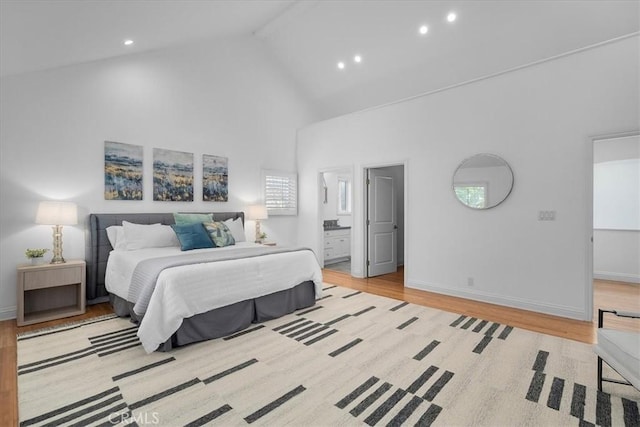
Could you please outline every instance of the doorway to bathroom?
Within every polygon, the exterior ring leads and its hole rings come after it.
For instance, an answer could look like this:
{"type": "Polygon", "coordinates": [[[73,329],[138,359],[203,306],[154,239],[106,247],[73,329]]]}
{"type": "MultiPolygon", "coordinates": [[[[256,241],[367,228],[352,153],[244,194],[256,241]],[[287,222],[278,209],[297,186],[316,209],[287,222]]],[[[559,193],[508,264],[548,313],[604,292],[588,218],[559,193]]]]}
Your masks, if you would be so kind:
{"type": "Polygon", "coordinates": [[[353,173],[352,168],[345,167],[325,170],[321,172],[321,183],[320,218],[322,226],[322,243],[323,251],[322,256],[324,268],[351,274],[352,268],[351,264],[353,213],[353,173]]]}

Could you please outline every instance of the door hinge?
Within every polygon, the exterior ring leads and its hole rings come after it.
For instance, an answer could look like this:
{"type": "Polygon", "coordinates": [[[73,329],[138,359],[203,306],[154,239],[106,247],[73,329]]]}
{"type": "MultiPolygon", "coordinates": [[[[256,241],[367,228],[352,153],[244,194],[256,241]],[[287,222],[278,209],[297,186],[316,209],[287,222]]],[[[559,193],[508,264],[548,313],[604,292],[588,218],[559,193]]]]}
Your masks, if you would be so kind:
{"type": "Polygon", "coordinates": [[[368,218],[367,221],[366,225],[369,226],[370,225],[370,221],[368,218]]]}
{"type": "Polygon", "coordinates": [[[366,183],[368,185],[370,185],[370,180],[368,177],[366,183]]]}
{"type": "Polygon", "coordinates": [[[367,266],[370,266],[370,262],[371,261],[367,260],[367,266]]]}

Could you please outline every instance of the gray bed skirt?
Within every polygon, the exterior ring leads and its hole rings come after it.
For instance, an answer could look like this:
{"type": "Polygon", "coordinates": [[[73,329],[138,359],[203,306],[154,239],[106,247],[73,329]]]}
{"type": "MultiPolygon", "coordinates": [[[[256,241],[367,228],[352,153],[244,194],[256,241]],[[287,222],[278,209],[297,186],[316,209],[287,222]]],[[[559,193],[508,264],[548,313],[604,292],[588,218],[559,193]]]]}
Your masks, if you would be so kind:
{"type": "MultiPolygon", "coordinates": [[[[296,310],[315,305],[315,287],[313,281],[306,281],[290,289],[277,292],[250,300],[243,301],[227,306],[219,308],[184,319],[181,327],[156,351],[168,351],[175,347],[183,346],[192,343],[227,336],[247,328],[253,323],[258,323],[283,316],[296,310]]],[[[130,316],[133,322],[137,324],[141,319],[133,311],[133,304],[111,293],[110,300],[116,314],[121,317],[130,316]]]]}

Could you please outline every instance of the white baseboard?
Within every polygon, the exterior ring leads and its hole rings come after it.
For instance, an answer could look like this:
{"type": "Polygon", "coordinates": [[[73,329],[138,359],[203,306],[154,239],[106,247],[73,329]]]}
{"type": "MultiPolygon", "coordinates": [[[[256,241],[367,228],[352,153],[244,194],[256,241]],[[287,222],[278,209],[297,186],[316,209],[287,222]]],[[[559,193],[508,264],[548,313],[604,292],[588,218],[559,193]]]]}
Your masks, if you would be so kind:
{"type": "Polygon", "coordinates": [[[593,275],[594,279],[604,280],[625,282],[632,283],[636,283],[640,284],[640,275],[627,274],[623,273],[609,272],[598,271],[594,271],[593,275]]]}
{"type": "Polygon", "coordinates": [[[452,296],[504,306],[557,316],[579,320],[586,321],[590,318],[589,314],[578,308],[537,302],[518,298],[506,297],[479,291],[470,292],[462,290],[447,288],[417,280],[411,279],[407,279],[407,287],[452,296]]]}
{"type": "Polygon", "coordinates": [[[12,306],[10,307],[0,308],[0,321],[2,320],[6,320],[15,319],[17,316],[17,308],[16,306],[12,306]]]}

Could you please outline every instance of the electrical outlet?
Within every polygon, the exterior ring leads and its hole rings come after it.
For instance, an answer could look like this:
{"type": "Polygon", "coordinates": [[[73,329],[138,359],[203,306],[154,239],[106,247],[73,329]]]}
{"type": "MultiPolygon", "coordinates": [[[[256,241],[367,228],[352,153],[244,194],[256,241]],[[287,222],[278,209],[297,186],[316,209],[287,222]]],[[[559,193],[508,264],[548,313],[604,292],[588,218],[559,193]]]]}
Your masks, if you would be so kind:
{"type": "Polygon", "coordinates": [[[472,277],[468,277],[467,282],[468,286],[474,286],[474,278],[472,277]]]}

